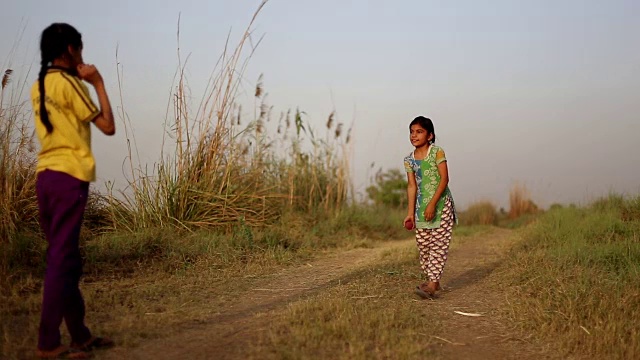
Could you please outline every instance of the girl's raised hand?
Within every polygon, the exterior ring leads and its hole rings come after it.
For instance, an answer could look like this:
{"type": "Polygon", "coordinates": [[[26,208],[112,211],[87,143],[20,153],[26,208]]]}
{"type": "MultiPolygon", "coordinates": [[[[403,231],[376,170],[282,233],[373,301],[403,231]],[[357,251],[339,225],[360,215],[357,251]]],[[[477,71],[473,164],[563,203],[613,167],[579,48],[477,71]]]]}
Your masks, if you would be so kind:
{"type": "Polygon", "coordinates": [[[102,76],[94,65],[88,64],[81,64],[77,66],[78,75],[81,79],[86,81],[95,86],[97,84],[103,81],[102,76]]]}

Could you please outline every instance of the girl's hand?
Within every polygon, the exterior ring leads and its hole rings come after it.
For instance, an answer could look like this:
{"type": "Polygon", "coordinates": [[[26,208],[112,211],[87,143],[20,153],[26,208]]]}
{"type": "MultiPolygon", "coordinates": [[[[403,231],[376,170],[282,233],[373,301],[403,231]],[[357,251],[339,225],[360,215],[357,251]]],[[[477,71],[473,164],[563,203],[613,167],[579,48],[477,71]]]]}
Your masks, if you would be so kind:
{"type": "MultiPolygon", "coordinates": [[[[407,218],[406,216],[403,222],[403,226],[405,226],[405,223],[406,225],[409,220],[413,226],[414,229],[415,227],[415,217],[412,213],[412,215],[408,215],[407,218]]],[[[409,229],[407,230],[411,230],[413,229],[409,229]]]]}
{"type": "Polygon", "coordinates": [[[426,208],[424,214],[426,222],[427,221],[432,221],[435,217],[436,208],[435,204],[431,203],[429,203],[426,208]]]}
{"type": "Polygon", "coordinates": [[[77,66],[78,75],[81,79],[86,81],[95,86],[103,81],[102,76],[94,65],[88,64],[81,64],[77,66]]]}

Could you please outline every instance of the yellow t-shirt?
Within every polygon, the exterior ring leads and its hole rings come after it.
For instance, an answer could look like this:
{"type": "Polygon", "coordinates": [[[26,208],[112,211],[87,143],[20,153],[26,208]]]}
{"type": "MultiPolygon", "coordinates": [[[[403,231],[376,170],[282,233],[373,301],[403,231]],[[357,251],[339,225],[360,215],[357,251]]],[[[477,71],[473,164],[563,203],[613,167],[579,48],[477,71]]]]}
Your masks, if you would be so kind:
{"type": "Polygon", "coordinates": [[[36,171],[40,172],[47,169],[66,173],[80,180],[90,182],[95,180],[95,161],[91,149],[91,122],[101,112],[90,97],[88,89],[84,83],[78,78],[61,69],[50,69],[45,77],[45,104],[53,130],[50,134],[40,119],[40,96],[38,80],[32,87],[31,96],[35,119],[35,129],[41,145],[36,171]]]}

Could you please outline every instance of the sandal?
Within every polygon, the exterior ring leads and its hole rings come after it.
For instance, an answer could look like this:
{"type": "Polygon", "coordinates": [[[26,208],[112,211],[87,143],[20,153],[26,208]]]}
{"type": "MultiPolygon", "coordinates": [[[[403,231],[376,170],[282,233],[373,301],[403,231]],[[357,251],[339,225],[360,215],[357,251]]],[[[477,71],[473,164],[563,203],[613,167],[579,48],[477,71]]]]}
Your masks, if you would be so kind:
{"type": "Polygon", "coordinates": [[[71,348],[83,351],[90,351],[94,349],[104,349],[112,347],[115,345],[114,341],[108,338],[98,337],[93,337],[81,345],[74,343],[71,344],[71,348]]]}
{"type": "Polygon", "coordinates": [[[49,351],[41,350],[36,350],[36,356],[41,359],[88,359],[92,358],[92,354],[88,352],[77,349],[72,348],[68,348],[62,345],[57,348],[49,351]]]}

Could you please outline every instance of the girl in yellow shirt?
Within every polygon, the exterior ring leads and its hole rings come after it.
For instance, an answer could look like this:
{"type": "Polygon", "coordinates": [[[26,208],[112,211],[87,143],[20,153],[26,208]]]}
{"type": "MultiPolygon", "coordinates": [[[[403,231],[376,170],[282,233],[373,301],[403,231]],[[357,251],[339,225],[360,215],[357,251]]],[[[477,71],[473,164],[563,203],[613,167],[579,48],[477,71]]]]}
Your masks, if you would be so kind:
{"type": "Polygon", "coordinates": [[[70,358],[81,359],[90,357],[92,348],[113,346],[113,340],[93,336],[84,322],[85,312],[84,300],[79,289],[79,282],[82,272],[82,265],[79,247],[79,235],[88,196],[89,182],[95,181],[95,163],[91,148],[91,122],[104,133],[112,136],[115,132],[114,118],[102,77],[94,65],[84,64],[82,56],[83,45],[80,33],[69,24],[55,23],[45,29],[41,36],[41,68],[37,82],[33,86],[31,92],[36,131],[41,147],[38,157],[36,190],[38,199],[40,223],[48,244],[41,317],[39,331],[37,356],[41,358],[70,358]],[[61,344],[59,327],[64,319],[71,338],[71,345],[67,347],[61,344]],[[82,79],[95,87],[100,107],[94,104],[82,79]]]}

